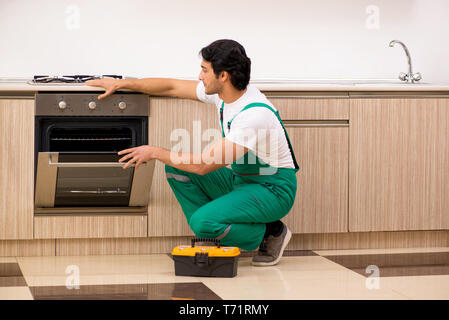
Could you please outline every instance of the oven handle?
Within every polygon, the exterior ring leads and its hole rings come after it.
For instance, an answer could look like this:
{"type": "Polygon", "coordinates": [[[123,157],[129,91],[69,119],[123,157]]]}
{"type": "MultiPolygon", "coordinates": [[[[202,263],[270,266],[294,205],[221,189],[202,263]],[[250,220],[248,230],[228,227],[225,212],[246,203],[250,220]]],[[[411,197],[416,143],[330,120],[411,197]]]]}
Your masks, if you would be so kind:
{"type": "MultiPolygon", "coordinates": [[[[116,162],[52,162],[52,160],[50,156],[49,158],[49,166],[58,167],[68,167],[72,168],[89,167],[122,167],[127,163],[123,162],[124,163],[116,162]]],[[[134,164],[132,164],[131,167],[134,167],[134,164]]],[[[144,165],[147,163],[141,163],[144,165]]]]}

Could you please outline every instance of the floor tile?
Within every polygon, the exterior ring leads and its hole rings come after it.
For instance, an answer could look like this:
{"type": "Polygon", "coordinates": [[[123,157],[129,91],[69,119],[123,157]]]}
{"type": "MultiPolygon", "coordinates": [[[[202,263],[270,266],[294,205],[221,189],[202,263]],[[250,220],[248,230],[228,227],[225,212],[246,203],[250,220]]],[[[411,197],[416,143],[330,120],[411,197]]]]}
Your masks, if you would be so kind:
{"type": "Polygon", "coordinates": [[[80,285],[79,288],[68,288],[64,286],[48,286],[30,287],[30,290],[35,300],[129,300],[218,300],[221,298],[202,283],[198,282],[190,283],[173,283],[129,284],[97,285],[80,285]]]}
{"type": "Polygon", "coordinates": [[[411,299],[428,300],[449,300],[449,276],[445,275],[441,275],[439,276],[417,276],[395,277],[391,277],[381,278],[380,281],[381,285],[386,285],[395,291],[411,298],[411,299]]]}
{"type": "Polygon", "coordinates": [[[157,255],[122,255],[100,256],[69,256],[35,257],[18,257],[17,260],[24,276],[29,286],[65,286],[67,282],[70,283],[76,278],[80,285],[121,284],[184,282],[191,282],[191,278],[179,278],[174,276],[174,261],[165,254],[159,254],[157,255]]]}
{"type": "Polygon", "coordinates": [[[16,263],[0,263],[0,287],[23,286],[27,286],[27,283],[26,283],[18,264],[16,263]]]}
{"type": "Polygon", "coordinates": [[[368,266],[374,266],[379,269],[379,277],[408,276],[435,275],[449,275],[449,252],[425,252],[423,253],[380,254],[358,255],[344,255],[326,256],[324,257],[335,262],[364,276],[368,277],[373,274],[367,270],[368,266]]]}
{"type": "Polygon", "coordinates": [[[316,299],[320,300],[331,299],[408,299],[405,295],[395,292],[390,288],[386,286],[375,289],[369,289],[366,285],[366,278],[326,259],[318,256],[304,256],[300,257],[284,257],[278,265],[270,267],[255,267],[251,265],[251,258],[247,257],[241,258],[237,276],[231,279],[219,278],[200,278],[210,289],[224,299],[256,299],[261,300],[272,299],[276,300],[301,299],[316,299]]]}
{"type": "Polygon", "coordinates": [[[30,291],[28,287],[24,286],[25,287],[21,287],[15,286],[17,287],[0,287],[0,300],[31,300],[33,299],[30,291]]]}

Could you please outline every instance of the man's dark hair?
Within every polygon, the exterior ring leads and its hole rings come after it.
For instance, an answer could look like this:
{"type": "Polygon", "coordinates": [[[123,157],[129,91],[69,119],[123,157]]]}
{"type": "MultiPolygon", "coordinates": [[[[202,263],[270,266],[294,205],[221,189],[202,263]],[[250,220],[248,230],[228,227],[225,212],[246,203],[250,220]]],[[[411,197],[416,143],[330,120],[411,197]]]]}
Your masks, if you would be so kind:
{"type": "Polygon", "coordinates": [[[247,86],[250,79],[251,61],[247,56],[245,50],[242,45],[233,40],[223,39],[215,41],[209,45],[201,49],[200,53],[203,59],[211,63],[215,74],[217,78],[222,71],[226,71],[229,73],[232,85],[239,90],[244,90],[247,86]]]}

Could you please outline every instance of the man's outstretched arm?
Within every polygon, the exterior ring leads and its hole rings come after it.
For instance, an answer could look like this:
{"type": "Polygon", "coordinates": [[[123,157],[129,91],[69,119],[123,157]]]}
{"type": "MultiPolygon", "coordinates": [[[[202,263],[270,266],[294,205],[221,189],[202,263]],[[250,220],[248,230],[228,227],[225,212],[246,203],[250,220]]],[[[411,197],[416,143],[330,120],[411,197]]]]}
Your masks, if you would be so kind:
{"type": "Polygon", "coordinates": [[[198,81],[192,80],[186,80],[167,78],[154,78],[132,79],[121,79],[104,78],[100,79],[86,81],[85,84],[89,86],[101,87],[105,89],[105,93],[98,96],[99,100],[108,96],[120,89],[128,89],[133,91],[142,92],[150,95],[163,96],[170,96],[195,100],[198,100],[196,92],[196,88],[198,84],[198,81]]]}

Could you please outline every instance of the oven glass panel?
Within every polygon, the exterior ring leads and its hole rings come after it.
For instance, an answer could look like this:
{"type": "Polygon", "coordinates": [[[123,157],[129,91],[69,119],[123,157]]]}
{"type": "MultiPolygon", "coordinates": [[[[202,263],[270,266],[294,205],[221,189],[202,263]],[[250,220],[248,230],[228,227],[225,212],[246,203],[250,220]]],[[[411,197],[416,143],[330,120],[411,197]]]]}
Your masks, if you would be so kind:
{"type": "Polygon", "coordinates": [[[86,154],[60,154],[58,161],[62,163],[66,162],[77,163],[83,163],[90,162],[94,165],[91,167],[62,167],[58,168],[56,183],[55,198],[55,207],[86,206],[128,206],[129,202],[134,171],[133,167],[125,169],[118,167],[97,167],[93,164],[100,162],[118,162],[118,156],[113,154],[112,155],[102,154],[98,155],[86,154]]]}

